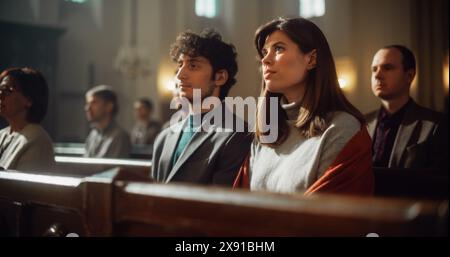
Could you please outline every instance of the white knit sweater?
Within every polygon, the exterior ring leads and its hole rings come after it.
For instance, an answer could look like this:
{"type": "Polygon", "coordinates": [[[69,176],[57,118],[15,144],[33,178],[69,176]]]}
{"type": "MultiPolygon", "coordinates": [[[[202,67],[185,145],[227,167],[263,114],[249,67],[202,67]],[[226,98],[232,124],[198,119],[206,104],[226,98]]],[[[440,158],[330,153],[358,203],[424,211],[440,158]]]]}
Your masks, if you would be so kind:
{"type": "MultiPolygon", "coordinates": [[[[275,148],[264,146],[255,141],[252,145],[250,161],[250,184],[251,190],[262,190],[287,193],[300,192],[304,191],[323,175],[326,170],[332,163],[349,140],[360,130],[361,126],[360,122],[353,116],[345,112],[336,112],[331,114],[331,121],[329,126],[322,135],[307,139],[299,133],[298,129],[293,126],[293,121],[289,121],[290,131],[288,138],[283,144],[275,148]]],[[[283,106],[289,115],[289,108],[298,111],[298,106],[283,106]]]]}

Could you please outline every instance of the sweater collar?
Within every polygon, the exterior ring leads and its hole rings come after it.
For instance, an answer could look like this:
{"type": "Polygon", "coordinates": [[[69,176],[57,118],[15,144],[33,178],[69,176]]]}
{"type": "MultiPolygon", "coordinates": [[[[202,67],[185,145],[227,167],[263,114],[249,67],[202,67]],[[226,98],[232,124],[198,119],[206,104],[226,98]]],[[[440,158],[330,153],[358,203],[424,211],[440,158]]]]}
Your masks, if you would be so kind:
{"type": "Polygon", "coordinates": [[[280,104],[282,109],[284,109],[288,117],[288,120],[297,120],[297,118],[299,114],[300,108],[302,104],[303,100],[303,97],[296,101],[289,103],[286,102],[288,101],[284,98],[286,97],[281,97],[280,104]]]}

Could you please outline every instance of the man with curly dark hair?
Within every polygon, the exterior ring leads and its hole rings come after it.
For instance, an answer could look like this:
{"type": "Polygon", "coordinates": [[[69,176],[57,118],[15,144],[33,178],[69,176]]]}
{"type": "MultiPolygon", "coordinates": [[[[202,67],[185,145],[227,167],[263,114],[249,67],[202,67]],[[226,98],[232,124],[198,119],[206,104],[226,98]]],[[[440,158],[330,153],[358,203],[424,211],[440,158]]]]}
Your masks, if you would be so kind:
{"type": "Polygon", "coordinates": [[[178,97],[187,104],[188,108],[182,108],[189,114],[181,120],[173,123],[159,134],[154,143],[152,173],[152,177],[157,181],[166,183],[171,182],[185,182],[231,186],[243,161],[249,150],[251,139],[247,132],[233,130],[233,124],[223,124],[221,117],[231,117],[236,123],[243,122],[224,106],[224,100],[230,89],[236,82],[235,76],[238,70],[235,47],[223,41],[220,34],[213,30],[207,29],[200,34],[186,32],[179,35],[170,50],[172,60],[178,64],[176,76],[178,92],[178,97]],[[215,105],[196,103],[195,99],[203,101],[212,99],[217,100],[215,105]],[[209,128],[205,130],[205,124],[208,124],[209,128]]]}

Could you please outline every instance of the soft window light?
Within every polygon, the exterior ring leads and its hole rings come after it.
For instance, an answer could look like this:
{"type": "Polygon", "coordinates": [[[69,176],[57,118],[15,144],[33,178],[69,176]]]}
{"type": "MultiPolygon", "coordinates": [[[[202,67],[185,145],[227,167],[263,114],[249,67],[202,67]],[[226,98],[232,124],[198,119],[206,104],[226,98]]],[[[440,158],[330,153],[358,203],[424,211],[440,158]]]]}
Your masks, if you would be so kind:
{"type": "Polygon", "coordinates": [[[200,16],[210,18],[214,18],[217,14],[217,1],[215,0],[196,0],[195,5],[195,11],[197,16],[200,16]]]}
{"type": "Polygon", "coordinates": [[[64,1],[69,2],[81,4],[85,3],[87,0],[66,0],[64,1]]]}
{"type": "Polygon", "coordinates": [[[300,15],[304,18],[309,18],[323,16],[325,13],[325,0],[301,0],[299,1],[300,11],[300,15]]]}

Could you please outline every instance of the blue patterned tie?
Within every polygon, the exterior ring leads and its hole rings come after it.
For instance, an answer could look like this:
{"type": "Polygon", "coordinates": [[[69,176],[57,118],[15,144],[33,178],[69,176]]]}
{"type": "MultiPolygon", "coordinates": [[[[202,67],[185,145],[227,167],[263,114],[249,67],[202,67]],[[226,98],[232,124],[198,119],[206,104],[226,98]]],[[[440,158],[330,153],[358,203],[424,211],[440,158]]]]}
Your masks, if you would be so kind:
{"type": "Polygon", "coordinates": [[[180,138],[178,142],[177,147],[174,153],[172,160],[172,167],[175,165],[181,155],[181,154],[194,134],[195,133],[193,127],[193,115],[190,115],[188,120],[187,129],[184,129],[180,138]]]}

